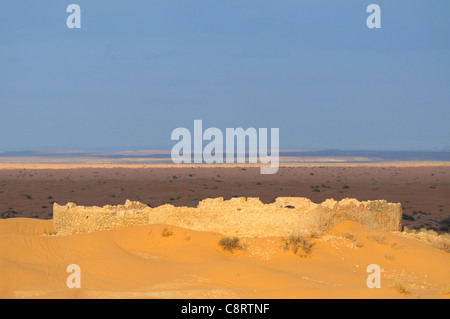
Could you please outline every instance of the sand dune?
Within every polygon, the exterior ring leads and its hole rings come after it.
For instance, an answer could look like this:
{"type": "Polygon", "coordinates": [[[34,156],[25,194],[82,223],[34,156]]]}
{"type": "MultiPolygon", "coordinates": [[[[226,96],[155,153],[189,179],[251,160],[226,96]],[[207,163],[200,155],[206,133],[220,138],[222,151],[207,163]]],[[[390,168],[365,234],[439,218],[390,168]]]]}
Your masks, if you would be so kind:
{"type": "Polygon", "coordinates": [[[390,233],[374,230],[352,222],[343,222],[322,238],[310,239],[315,244],[309,256],[301,257],[283,248],[283,238],[253,238],[241,239],[246,249],[227,253],[218,243],[223,236],[217,233],[193,231],[165,225],[154,225],[67,236],[46,235],[53,229],[52,220],[17,218],[0,221],[0,298],[7,298],[450,298],[450,254],[431,246],[425,242],[407,236],[403,233],[390,233]],[[370,264],[377,264],[383,269],[380,289],[369,289],[366,285],[367,274],[366,267],[370,264]],[[78,264],[81,269],[81,288],[67,289],[66,280],[69,275],[66,271],[68,264],[78,264]],[[407,294],[403,294],[393,285],[396,280],[406,289],[407,294]]]}

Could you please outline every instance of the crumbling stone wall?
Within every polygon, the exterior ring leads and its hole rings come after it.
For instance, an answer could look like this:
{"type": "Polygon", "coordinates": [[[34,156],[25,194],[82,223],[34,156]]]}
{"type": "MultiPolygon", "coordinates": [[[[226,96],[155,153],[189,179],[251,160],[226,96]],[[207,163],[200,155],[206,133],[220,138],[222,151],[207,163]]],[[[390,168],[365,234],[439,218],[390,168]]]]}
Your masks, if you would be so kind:
{"type": "Polygon", "coordinates": [[[193,230],[218,232],[228,236],[253,237],[286,236],[293,234],[308,236],[312,234],[321,235],[325,233],[342,221],[349,220],[377,229],[389,231],[401,231],[402,208],[400,203],[389,203],[385,200],[365,201],[361,202],[355,199],[344,199],[340,201],[329,199],[319,204],[315,204],[307,198],[297,197],[278,197],[274,203],[264,204],[257,198],[247,198],[241,197],[228,200],[222,198],[206,199],[200,202],[196,208],[184,207],[178,207],[168,204],[153,208],[139,202],[126,201],[125,205],[97,207],[90,207],[78,206],[72,203],[62,206],[55,203],[53,209],[54,222],[55,230],[59,233],[81,233],[135,226],[154,224],[162,224],[171,225],[193,230]]]}

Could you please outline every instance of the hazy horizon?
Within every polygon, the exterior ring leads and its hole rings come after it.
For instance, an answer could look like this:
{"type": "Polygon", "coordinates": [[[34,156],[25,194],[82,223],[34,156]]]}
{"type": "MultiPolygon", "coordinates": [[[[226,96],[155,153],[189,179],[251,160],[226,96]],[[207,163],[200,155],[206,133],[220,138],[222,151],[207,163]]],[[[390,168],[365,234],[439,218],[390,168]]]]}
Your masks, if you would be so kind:
{"type": "MultiPolygon", "coordinates": [[[[313,162],[311,163],[328,163],[332,162],[345,163],[372,163],[395,162],[450,162],[450,150],[444,151],[396,151],[342,150],[322,150],[279,150],[279,156],[281,164],[313,162]]],[[[119,151],[114,152],[61,150],[57,151],[22,151],[0,152],[0,163],[9,163],[9,159],[13,159],[17,163],[25,162],[30,163],[45,163],[47,158],[54,163],[76,163],[81,159],[85,162],[96,161],[100,160],[117,164],[138,164],[142,165],[161,164],[168,164],[173,163],[170,149],[163,150],[119,151]]],[[[194,157],[194,152],[190,157],[193,163],[194,157]]],[[[235,158],[239,157],[238,153],[235,153],[235,158]]],[[[245,157],[249,156],[247,151],[245,157]]],[[[225,153],[223,159],[225,164],[225,153]]]]}
{"type": "MultiPolygon", "coordinates": [[[[96,153],[109,153],[132,152],[151,152],[153,151],[170,152],[173,145],[166,145],[168,146],[152,147],[106,147],[94,147],[70,149],[71,148],[53,148],[21,149],[17,149],[13,148],[4,150],[0,150],[0,154],[11,153],[52,153],[79,153],[83,152],[96,153]]],[[[310,148],[288,147],[280,148],[280,151],[302,151],[306,152],[321,151],[359,152],[450,152],[450,147],[446,147],[430,149],[353,149],[323,148],[310,148]]]]}

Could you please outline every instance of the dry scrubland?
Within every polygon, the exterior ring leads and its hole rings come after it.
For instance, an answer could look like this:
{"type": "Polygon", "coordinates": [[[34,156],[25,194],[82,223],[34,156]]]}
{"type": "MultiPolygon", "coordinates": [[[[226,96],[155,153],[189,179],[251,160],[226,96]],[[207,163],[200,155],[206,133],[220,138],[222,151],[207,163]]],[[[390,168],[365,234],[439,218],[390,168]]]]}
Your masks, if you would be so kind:
{"type": "MultiPolygon", "coordinates": [[[[449,167],[431,167],[311,167],[281,168],[276,176],[260,176],[258,168],[145,168],[90,168],[61,170],[17,169],[0,171],[0,205],[3,216],[39,217],[0,219],[0,297],[5,298],[298,298],[450,298],[450,261],[448,227],[450,192],[449,167]],[[350,221],[341,221],[317,234],[305,234],[292,230],[264,237],[220,232],[214,230],[202,231],[162,223],[68,235],[57,231],[52,218],[53,203],[75,202],[80,205],[97,206],[123,204],[126,199],[139,200],[155,209],[167,203],[195,208],[203,198],[223,196],[227,200],[237,196],[260,197],[262,205],[274,202],[276,197],[307,197],[317,204],[331,197],[340,200],[351,196],[360,200],[383,200],[402,203],[402,224],[408,226],[401,233],[350,221]],[[368,289],[366,266],[377,263],[382,269],[382,289],[368,289]],[[82,273],[82,289],[68,289],[66,267],[73,263],[80,265],[82,273]]],[[[294,208],[284,207],[285,211],[294,212],[294,208]]],[[[235,197],[232,203],[238,203],[241,199],[235,197]]]]}
{"type": "Polygon", "coordinates": [[[391,166],[390,164],[365,166],[357,165],[289,167],[281,167],[276,175],[261,175],[259,168],[243,167],[204,167],[200,168],[190,167],[140,167],[43,169],[18,167],[0,170],[0,218],[25,217],[48,219],[53,218],[53,203],[65,204],[71,202],[87,206],[121,205],[127,200],[138,201],[153,207],[169,204],[176,206],[196,207],[200,201],[206,198],[224,197],[226,200],[235,197],[258,197],[264,204],[274,202],[277,197],[305,197],[317,204],[331,198],[338,201],[347,198],[355,198],[360,201],[375,200],[385,200],[392,203],[401,203],[404,212],[403,224],[409,228],[418,230],[422,228],[432,229],[440,233],[450,231],[450,165],[422,166],[418,163],[411,167],[406,164],[391,166]]]}

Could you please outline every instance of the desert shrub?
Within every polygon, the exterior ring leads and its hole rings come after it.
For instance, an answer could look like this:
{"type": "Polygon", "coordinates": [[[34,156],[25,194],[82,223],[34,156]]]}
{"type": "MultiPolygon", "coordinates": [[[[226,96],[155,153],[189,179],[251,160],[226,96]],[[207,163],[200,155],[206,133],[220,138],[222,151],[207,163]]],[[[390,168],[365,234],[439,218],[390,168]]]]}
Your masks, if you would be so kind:
{"type": "Polygon", "coordinates": [[[364,244],[358,241],[355,243],[355,244],[357,248],[361,248],[365,245],[364,244]]]}
{"type": "Polygon", "coordinates": [[[394,260],[394,255],[390,253],[385,253],[384,257],[388,260],[392,260],[390,261],[394,260]]]}
{"type": "Polygon", "coordinates": [[[168,237],[173,235],[173,233],[170,229],[166,228],[164,228],[162,232],[162,237],[168,237]]]}
{"type": "Polygon", "coordinates": [[[394,283],[394,288],[400,293],[404,295],[408,294],[409,293],[406,288],[401,281],[397,280],[394,283]]]}
{"type": "Polygon", "coordinates": [[[440,249],[447,253],[450,253],[450,241],[443,239],[439,240],[433,241],[432,246],[436,248],[440,249]]]}
{"type": "Polygon", "coordinates": [[[58,234],[57,233],[53,228],[47,228],[44,230],[44,234],[49,236],[54,235],[58,234]]]}
{"type": "Polygon", "coordinates": [[[403,230],[405,232],[409,234],[417,234],[417,230],[411,229],[409,229],[409,228],[405,226],[403,230]]]}
{"type": "Polygon", "coordinates": [[[367,236],[368,239],[376,241],[377,243],[381,245],[385,245],[387,244],[386,237],[384,236],[382,236],[374,234],[371,234],[367,236]]]}
{"type": "Polygon", "coordinates": [[[306,257],[310,255],[314,246],[313,242],[307,239],[302,236],[296,235],[291,235],[288,239],[284,239],[284,250],[290,250],[295,254],[300,256],[301,257],[306,257]]]}
{"type": "Polygon", "coordinates": [[[402,219],[408,221],[414,221],[416,220],[413,216],[405,214],[404,212],[402,215],[402,219]]]}
{"type": "Polygon", "coordinates": [[[311,231],[313,232],[310,232],[308,237],[312,239],[313,238],[320,238],[322,237],[321,234],[315,231],[311,231]]]}
{"type": "Polygon", "coordinates": [[[219,240],[219,245],[222,246],[223,250],[228,251],[232,253],[237,249],[242,249],[244,248],[243,244],[242,246],[238,237],[224,237],[219,240]]]}
{"type": "Polygon", "coordinates": [[[450,234],[446,233],[439,235],[435,230],[431,229],[421,228],[419,232],[415,230],[409,230],[406,226],[404,229],[404,233],[412,234],[416,238],[424,240],[433,247],[440,249],[447,253],[450,253],[450,234]]]}
{"type": "Polygon", "coordinates": [[[341,237],[345,238],[352,241],[355,241],[355,239],[354,235],[348,232],[345,232],[341,234],[341,237]]]}
{"type": "Polygon", "coordinates": [[[420,231],[426,234],[433,236],[438,236],[438,233],[435,231],[431,229],[427,230],[426,228],[421,228],[420,231]]]}

